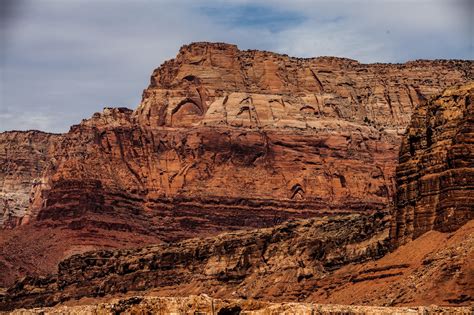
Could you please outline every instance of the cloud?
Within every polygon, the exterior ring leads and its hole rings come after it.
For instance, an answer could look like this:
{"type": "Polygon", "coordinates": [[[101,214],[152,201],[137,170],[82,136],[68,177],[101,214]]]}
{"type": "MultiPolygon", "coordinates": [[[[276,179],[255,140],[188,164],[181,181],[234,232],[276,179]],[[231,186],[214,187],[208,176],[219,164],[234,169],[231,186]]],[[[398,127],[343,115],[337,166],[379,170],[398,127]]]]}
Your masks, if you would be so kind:
{"type": "Polygon", "coordinates": [[[220,41],[238,44],[241,49],[264,49],[301,57],[324,55],[344,56],[366,62],[399,62],[419,58],[473,58],[472,31],[472,1],[442,0],[354,1],[264,0],[196,1],[189,0],[85,1],[34,0],[7,1],[9,5],[1,19],[5,21],[1,39],[4,43],[0,61],[0,130],[17,129],[41,129],[57,132],[67,131],[69,127],[106,106],[123,106],[134,108],[139,104],[142,89],[147,86],[151,72],[165,60],[174,57],[181,45],[195,41],[220,41]]]}
{"type": "Polygon", "coordinates": [[[256,28],[269,30],[272,33],[277,33],[285,29],[299,25],[307,19],[303,13],[299,12],[290,12],[283,10],[278,7],[274,7],[266,6],[262,4],[258,5],[250,3],[244,5],[238,4],[234,4],[207,6],[203,6],[199,8],[201,12],[210,17],[218,24],[226,26],[228,28],[241,28],[251,30],[256,28]]]}

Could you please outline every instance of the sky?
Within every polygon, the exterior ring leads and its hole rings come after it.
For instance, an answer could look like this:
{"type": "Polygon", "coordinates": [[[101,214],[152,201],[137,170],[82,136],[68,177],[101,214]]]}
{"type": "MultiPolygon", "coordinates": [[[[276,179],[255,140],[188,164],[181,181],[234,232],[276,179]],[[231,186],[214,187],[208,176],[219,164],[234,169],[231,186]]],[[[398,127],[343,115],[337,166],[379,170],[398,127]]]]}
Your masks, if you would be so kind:
{"type": "Polygon", "coordinates": [[[267,50],[299,57],[336,56],[352,58],[365,63],[380,62],[396,63],[416,59],[473,59],[474,0],[334,0],[330,1],[304,0],[231,0],[227,1],[191,0],[0,0],[0,131],[37,129],[52,132],[67,132],[70,126],[107,107],[126,107],[134,109],[138,106],[143,89],[147,87],[152,71],[166,60],[174,57],[182,45],[198,41],[225,42],[235,44],[241,49],[256,49],[267,50]]]}

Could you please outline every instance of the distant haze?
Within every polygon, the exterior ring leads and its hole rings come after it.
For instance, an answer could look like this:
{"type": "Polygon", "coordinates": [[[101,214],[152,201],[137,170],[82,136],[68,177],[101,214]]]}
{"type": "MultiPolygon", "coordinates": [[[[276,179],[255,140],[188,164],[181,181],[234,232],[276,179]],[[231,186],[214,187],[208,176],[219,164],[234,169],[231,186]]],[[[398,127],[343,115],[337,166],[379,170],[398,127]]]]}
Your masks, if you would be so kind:
{"type": "Polygon", "coordinates": [[[257,49],[268,50],[300,57],[327,55],[348,57],[363,62],[402,62],[415,59],[473,59],[473,1],[440,0],[354,1],[277,0],[183,1],[174,0],[166,1],[136,0],[132,1],[24,0],[3,0],[0,5],[0,131],[37,129],[54,132],[66,132],[69,127],[105,107],[123,107],[136,108],[139,103],[142,90],[148,85],[151,72],[164,61],[175,56],[181,45],[197,41],[216,41],[237,44],[240,49],[257,49]]]}

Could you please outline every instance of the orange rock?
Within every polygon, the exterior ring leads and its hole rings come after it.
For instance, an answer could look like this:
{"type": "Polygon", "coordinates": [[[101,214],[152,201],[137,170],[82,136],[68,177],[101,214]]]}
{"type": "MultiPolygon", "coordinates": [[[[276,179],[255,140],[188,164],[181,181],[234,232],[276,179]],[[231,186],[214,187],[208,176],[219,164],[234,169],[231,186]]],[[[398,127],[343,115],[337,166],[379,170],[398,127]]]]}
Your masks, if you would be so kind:
{"type": "Polygon", "coordinates": [[[414,114],[406,135],[403,139],[400,155],[400,163],[397,169],[397,192],[395,218],[391,232],[394,244],[399,245],[417,237],[430,230],[445,231],[453,231],[474,217],[474,86],[474,82],[462,86],[448,89],[440,95],[418,106],[414,114]]]}
{"type": "MultiPolygon", "coordinates": [[[[4,166],[19,159],[30,165],[36,160],[49,161],[32,174],[17,169],[10,184],[2,183],[2,194],[14,194],[21,186],[21,196],[10,203],[19,205],[13,212],[14,226],[23,219],[28,225],[0,235],[0,248],[5,251],[5,271],[0,277],[0,283],[28,273],[50,272],[61,258],[93,248],[138,246],[142,244],[212,235],[229,230],[269,227],[288,219],[351,213],[369,213],[381,211],[393,202],[394,176],[401,134],[408,124],[414,106],[448,86],[472,79],[472,61],[415,61],[402,64],[362,64],[350,59],[327,57],[302,59],[261,51],[240,51],[236,46],[225,44],[195,43],[181,48],[177,56],[154,71],[141,103],[136,110],[108,108],[70,129],[69,133],[54,137],[52,149],[37,155],[4,156],[4,166]],[[42,253],[35,267],[26,262],[38,251],[42,253]],[[42,183],[33,189],[23,186],[22,182],[32,183],[38,177],[42,183]],[[11,249],[19,244],[25,248],[24,254],[11,249]],[[35,237],[44,241],[40,244],[30,244],[35,237]],[[24,203],[26,194],[32,198],[24,203]]],[[[0,133],[0,155],[10,144],[11,133],[0,133]]],[[[37,139],[30,135],[19,142],[35,148],[37,139]]]]}

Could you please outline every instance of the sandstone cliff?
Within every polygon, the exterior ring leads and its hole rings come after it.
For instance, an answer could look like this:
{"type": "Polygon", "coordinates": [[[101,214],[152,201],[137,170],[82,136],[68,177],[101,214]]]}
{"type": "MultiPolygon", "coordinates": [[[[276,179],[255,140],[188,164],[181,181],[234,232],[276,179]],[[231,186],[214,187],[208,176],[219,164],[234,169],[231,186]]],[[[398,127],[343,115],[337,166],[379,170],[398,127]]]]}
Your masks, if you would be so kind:
{"type": "Polygon", "coordinates": [[[53,161],[51,160],[55,146],[60,139],[60,135],[46,133],[38,131],[13,131],[0,133],[0,227],[12,228],[20,224],[26,224],[29,219],[28,209],[34,198],[34,194],[38,187],[42,185],[44,180],[43,175],[45,170],[53,161]]]}
{"type": "Polygon", "coordinates": [[[400,163],[397,169],[397,189],[396,208],[392,233],[392,239],[395,244],[402,244],[430,230],[447,231],[455,230],[474,217],[474,83],[448,89],[440,95],[428,101],[421,103],[416,109],[406,135],[403,140],[400,153],[400,163]]]}
{"type": "Polygon", "coordinates": [[[195,43],[182,48],[176,58],[165,63],[152,74],[150,86],[144,91],[142,103],[135,111],[124,109],[108,109],[73,127],[63,138],[54,153],[54,165],[45,172],[46,183],[36,195],[26,213],[47,225],[56,225],[60,222],[80,228],[101,226],[116,230],[125,229],[141,233],[145,230],[160,239],[171,240],[246,227],[261,227],[273,225],[291,217],[307,217],[329,213],[367,212],[381,210],[391,202],[394,191],[393,179],[401,133],[408,123],[413,107],[427,97],[449,86],[472,78],[472,61],[417,61],[404,64],[361,64],[356,61],[340,58],[321,58],[299,59],[267,52],[238,50],[236,46],[225,44],[195,43]]]}
{"type": "Polygon", "coordinates": [[[124,247],[210,235],[229,230],[272,226],[288,219],[337,214],[380,211],[391,204],[394,193],[393,180],[401,133],[407,125],[414,106],[445,87],[472,79],[472,61],[416,61],[403,64],[361,64],[354,60],[327,57],[303,59],[259,51],[240,51],[232,44],[195,43],[182,47],[176,58],[166,62],[153,72],[150,85],[143,93],[143,100],[136,110],[108,108],[78,125],[62,136],[48,136],[53,146],[31,133],[17,143],[9,133],[0,134],[3,148],[24,148],[17,154],[2,153],[5,160],[4,166],[39,163],[37,169],[25,168],[12,175],[10,170],[2,170],[2,202],[8,206],[7,216],[15,219],[1,221],[2,225],[12,227],[22,223],[32,223],[0,234],[1,263],[5,267],[0,279],[0,283],[9,284],[20,275],[52,272],[56,263],[71,254],[94,248],[124,247]],[[34,266],[27,262],[38,252],[43,253],[34,266]],[[40,156],[26,152],[46,152],[40,156]],[[37,150],[33,148],[46,146],[52,148],[37,150]]]}
{"type": "Polygon", "coordinates": [[[412,109],[420,100],[437,93],[454,84],[473,77],[471,61],[414,61],[403,64],[361,64],[354,60],[330,57],[308,58],[295,58],[264,51],[240,51],[236,46],[227,44],[194,43],[181,48],[176,58],[166,62],[153,72],[150,86],[143,92],[143,100],[137,111],[142,121],[152,127],[165,126],[190,126],[193,122],[201,125],[272,128],[290,127],[301,129],[325,127],[322,118],[330,118],[329,122],[340,120],[382,127],[389,129],[405,128],[409,121],[412,109]]]}

